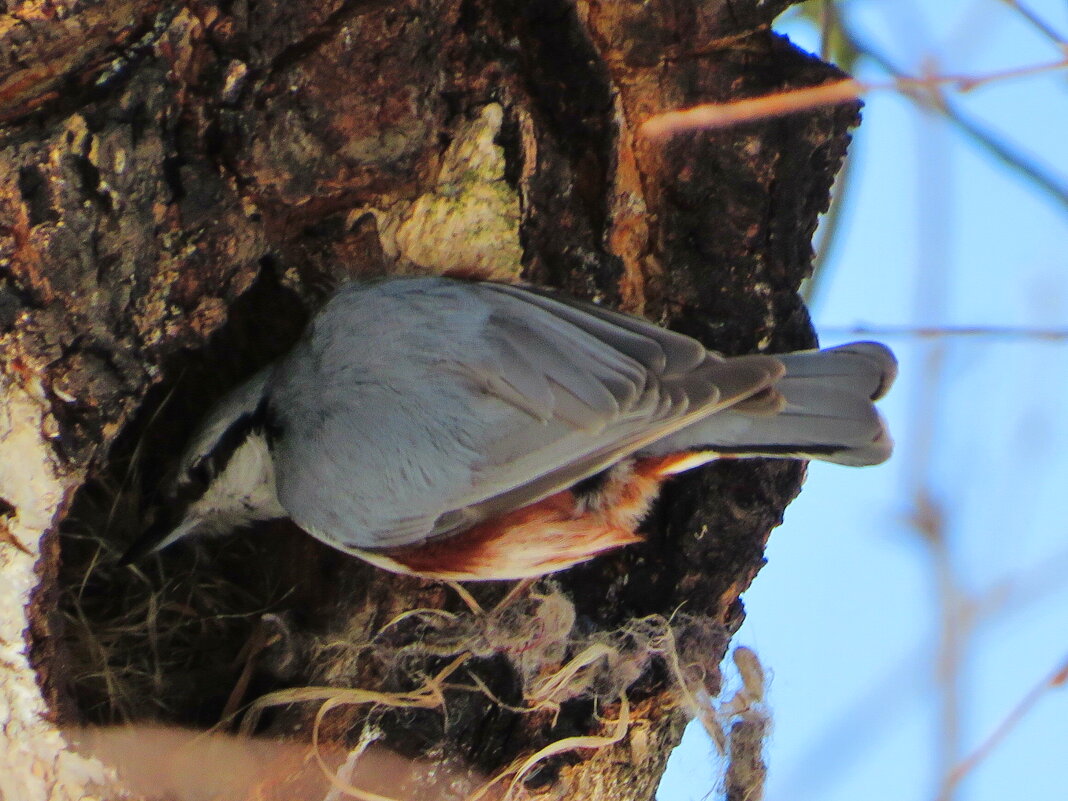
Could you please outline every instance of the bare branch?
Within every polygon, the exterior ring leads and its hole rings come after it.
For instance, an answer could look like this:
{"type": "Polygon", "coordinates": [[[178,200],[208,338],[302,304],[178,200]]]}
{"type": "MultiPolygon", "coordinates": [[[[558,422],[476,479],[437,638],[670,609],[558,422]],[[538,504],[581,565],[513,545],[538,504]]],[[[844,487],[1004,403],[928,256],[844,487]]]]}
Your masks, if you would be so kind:
{"type": "MultiPolygon", "coordinates": [[[[825,84],[724,103],[704,104],[687,109],[658,114],[645,121],[640,130],[646,136],[657,139],[692,130],[710,130],[850,101],[872,92],[892,90],[915,97],[924,92],[930,93],[942,86],[949,86],[960,92],[967,92],[988,84],[1054,71],[1068,67],[1068,57],[1055,61],[1010,68],[976,76],[960,74],[933,75],[922,77],[899,75],[889,82],[865,83],[851,78],[825,84]]],[[[939,108],[943,103],[938,101],[934,105],[939,108]]]]}
{"type": "Polygon", "coordinates": [[[831,334],[835,336],[882,338],[940,339],[958,338],[985,338],[1007,340],[1014,339],[1060,341],[1068,340],[1068,328],[1051,328],[1007,326],[821,326],[820,331],[824,334],[831,334]]]}
{"type": "Polygon", "coordinates": [[[1049,690],[1063,686],[1068,680],[1068,656],[1066,656],[1055,670],[1045,677],[1026,694],[983,743],[957,765],[948,775],[938,800],[945,801],[958,783],[980,764],[1021,721],[1049,690]]]}

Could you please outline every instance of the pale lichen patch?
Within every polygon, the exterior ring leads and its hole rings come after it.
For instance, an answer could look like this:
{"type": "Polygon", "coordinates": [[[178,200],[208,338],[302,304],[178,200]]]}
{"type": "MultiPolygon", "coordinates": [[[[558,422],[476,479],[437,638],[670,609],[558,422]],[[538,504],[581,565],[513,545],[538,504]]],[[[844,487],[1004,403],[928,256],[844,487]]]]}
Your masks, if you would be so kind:
{"type": "Polygon", "coordinates": [[[384,252],[396,265],[396,273],[415,273],[461,271],[488,279],[511,281],[518,279],[521,269],[520,219],[521,209],[519,194],[505,179],[506,162],[503,148],[496,142],[503,120],[503,108],[496,103],[484,107],[480,115],[463,126],[444,154],[436,184],[431,191],[411,202],[398,202],[384,209],[362,209],[361,213],[371,212],[376,218],[384,252]]]}

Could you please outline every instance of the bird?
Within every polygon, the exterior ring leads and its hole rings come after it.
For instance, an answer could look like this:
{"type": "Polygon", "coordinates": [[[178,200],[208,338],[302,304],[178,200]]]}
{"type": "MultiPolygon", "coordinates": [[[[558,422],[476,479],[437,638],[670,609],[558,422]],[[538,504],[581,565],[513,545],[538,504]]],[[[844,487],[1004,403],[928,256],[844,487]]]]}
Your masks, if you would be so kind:
{"type": "Polygon", "coordinates": [[[162,513],[120,560],[126,565],[192,534],[225,534],[257,522],[286,517],[321,542],[386,570],[432,579],[477,581],[533,578],[562,570],[606,552],[641,540],[638,528],[667,478],[715,459],[751,457],[815,459],[851,466],[876,465],[891,456],[892,440],[873,402],[884,395],[896,377],[897,360],[882,343],[858,342],[823,350],[725,357],[692,338],[640,318],[533,286],[426,276],[346,283],[334,292],[289,352],[222,398],[194,433],[177,464],[162,513]]]}

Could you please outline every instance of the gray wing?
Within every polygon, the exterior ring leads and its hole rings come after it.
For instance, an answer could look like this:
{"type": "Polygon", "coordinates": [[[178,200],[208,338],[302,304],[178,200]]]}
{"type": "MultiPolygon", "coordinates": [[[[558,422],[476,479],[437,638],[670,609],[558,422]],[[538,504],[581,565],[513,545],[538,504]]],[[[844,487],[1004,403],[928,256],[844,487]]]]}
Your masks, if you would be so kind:
{"type": "Polygon", "coordinates": [[[762,355],[723,360],[694,340],[633,317],[514,286],[464,283],[439,278],[398,280],[343,291],[315,321],[311,335],[277,372],[270,399],[284,434],[275,448],[279,499],[296,522],[320,538],[342,547],[369,548],[406,545],[453,533],[489,517],[534,502],[599,471],[648,444],[770,385],[783,373],[780,361],[762,355]]]}

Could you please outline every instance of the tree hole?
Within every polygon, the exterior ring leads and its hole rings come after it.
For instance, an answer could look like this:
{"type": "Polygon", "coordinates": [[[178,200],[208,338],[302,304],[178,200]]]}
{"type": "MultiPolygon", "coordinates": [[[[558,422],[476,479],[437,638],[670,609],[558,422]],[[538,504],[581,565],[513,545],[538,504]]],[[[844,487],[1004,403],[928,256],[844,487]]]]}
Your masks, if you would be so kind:
{"type": "Polygon", "coordinates": [[[74,497],[58,534],[59,564],[45,636],[35,640],[36,664],[49,663],[40,675],[63,723],[76,725],[160,721],[206,728],[217,724],[251,698],[282,685],[284,679],[246,670],[265,614],[299,619],[316,605],[316,571],[326,549],[287,523],[270,524],[219,538],[184,541],[128,567],[116,562],[151,520],[175,464],[200,419],[228,391],[293,345],[308,318],[303,302],[266,268],[261,277],[233,306],[226,324],[199,350],[175,354],[163,367],[163,379],[152,389],[102,461],[74,497]]]}

